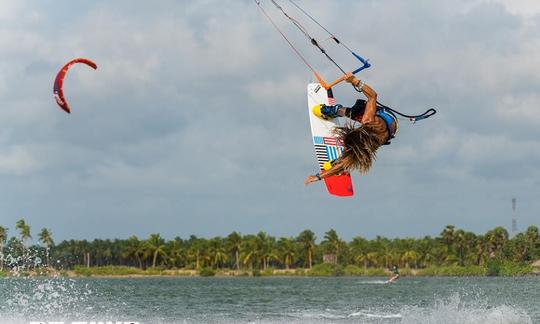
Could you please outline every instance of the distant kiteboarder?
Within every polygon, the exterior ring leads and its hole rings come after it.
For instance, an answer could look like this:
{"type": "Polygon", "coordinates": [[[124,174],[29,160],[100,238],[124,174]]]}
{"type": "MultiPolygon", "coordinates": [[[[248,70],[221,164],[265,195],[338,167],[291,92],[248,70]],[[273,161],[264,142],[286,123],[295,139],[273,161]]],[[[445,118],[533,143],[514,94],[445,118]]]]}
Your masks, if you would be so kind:
{"type": "Polygon", "coordinates": [[[394,265],[391,270],[392,274],[392,277],[385,283],[392,283],[396,282],[399,278],[400,276],[399,271],[397,265],[394,265]]]}

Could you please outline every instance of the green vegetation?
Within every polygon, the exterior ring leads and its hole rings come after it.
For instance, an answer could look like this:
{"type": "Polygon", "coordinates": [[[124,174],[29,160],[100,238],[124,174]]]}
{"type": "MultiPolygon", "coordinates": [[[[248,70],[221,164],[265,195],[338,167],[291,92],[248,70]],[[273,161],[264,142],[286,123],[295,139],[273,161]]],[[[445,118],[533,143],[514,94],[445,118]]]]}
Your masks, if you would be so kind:
{"type": "Polygon", "coordinates": [[[199,274],[200,276],[205,277],[211,277],[216,275],[216,271],[211,268],[206,267],[201,269],[200,268],[199,274]]]}
{"type": "Polygon", "coordinates": [[[463,266],[455,265],[450,266],[431,266],[424,269],[420,269],[417,274],[423,276],[486,276],[486,268],[482,266],[474,265],[463,266]]]}
{"type": "Polygon", "coordinates": [[[349,276],[363,276],[367,275],[365,269],[362,268],[354,265],[348,265],[343,269],[344,271],[344,275],[349,276]]]}
{"type": "Polygon", "coordinates": [[[498,260],[489,260],[486,264],[486,275],[489,276],[497,276],[500,274],[501,266],[501,262],[498,260]]]}
{"type": "Polygon", "coordinates": [[[397,238],[391,239],[379,236],[371,240],[358,236],[347,242],[340,238],[337,232],[332,229],[325,233],[320,243],[312,231],[306,230],[295,237],[273,237],[264,232],[245,235],[234,232],[225,237],[201,238],[193,235],[186,239],[178,237],[168,241],[156,233],[143,240],[133,235],[127,239],[101,240],[65,240],[56,245],[49,229],[42,229],[37,236],[39,244],[29,245],[32,234],[30,226],[22,219],[15,224],[16,235],[8,236],[8,229],[0,225],[0,277],[15,267],[31,275],[46,275],[52,273],[86,276],[192,275],[211,276],[270,276],[274,275],[299,276],[388,276],[387,270],[394,265],[398,266],[402,275],[445,276],[514,276],[532,274],[531,262],[540,258],[540,235],[537,227],[531,226],[511,239],[504,228],[497,227],[479,236],[448,224],[437,237],[426,236],[422,238],[397,238]],[[41,260],[40,265],[26,260],[41,260]]]}
{"type": "MultiPolygon", "coordinates": [[[[358,276],[379,277],[386,276],[388,275],[383,268],[364,268],[353,265],[347,265],[344,269],[344,274],[347,276],[358,276]]],[[[406,269],[402,269],[401,274],[403,274],[408,271],[406,269]]]]}
{"type": "Polygon", "coordinates": [[[153,270],[142,270],[134,267],[120,266],[109,266],[89,267],[84,267],[77,265],[73,269],[76,275],[83,276],[118,276],[141,275],[159,275],[163,273],[153,270]]]}
{"type": "Polygon", "coordinates": [[[308,273],[308,275],[313,276],[341,276],[345,275],[345,272],[343,266],[339,264],[323,263],[322,264],[318,264],[314,266],[313,267],[308,273]]]}
{"type": "Polygon", "coordinates": [[[532,264],[528,264],[509,262],[502,262],[500,270],[499,275],[504,276],[520,276],[532,274],[534,269],[531,265],[532,264]]]}

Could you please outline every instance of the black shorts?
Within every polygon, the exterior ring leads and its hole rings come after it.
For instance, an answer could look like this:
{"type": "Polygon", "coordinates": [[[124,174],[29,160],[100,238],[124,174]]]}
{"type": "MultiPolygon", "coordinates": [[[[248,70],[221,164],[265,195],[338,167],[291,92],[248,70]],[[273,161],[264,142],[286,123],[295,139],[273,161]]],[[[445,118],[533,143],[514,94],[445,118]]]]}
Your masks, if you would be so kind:
{"type": "Polygon", "coordinates": [[[350,119],[357,120],[361,119],[365,111],[366,105],[366,100],[360,99],[359,98],[346,114],[350,119]]]}

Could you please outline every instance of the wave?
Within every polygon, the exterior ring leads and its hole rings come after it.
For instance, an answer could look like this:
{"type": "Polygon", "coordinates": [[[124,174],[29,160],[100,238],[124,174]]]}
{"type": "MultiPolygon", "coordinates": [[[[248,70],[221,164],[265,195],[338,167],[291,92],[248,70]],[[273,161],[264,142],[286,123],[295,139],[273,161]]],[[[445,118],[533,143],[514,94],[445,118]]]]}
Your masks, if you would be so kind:
{"type": "Polygon", "coordinates": [[[397,319],[402,318],[402,315],[400,314],[377,314],[359,311],[359,312],[352,313],[347,316],[350,317],[361,317],[372,318],[391,319],[397,319]]]}
{"type": "MultiPolygon", "coordinates": [[[[426,304],[391,305],[384,300],[372,307],[365,305],[353,305],[351,300],[344,300],[337,306],[328,309],[321,303],[307,307],[300,297],[288,305],[280,304],[284,307],[277,307],[269,300],[269,305],[255,312],[249,308],[233,311],[229,309],[221,313],[213,311],[211,304],[197,312],[182,314],[182,318],[171,319],[175,313],[166,313],[165,309],[146,309],[157,314],[151,315],[147,312],[143,312],[131,305],[127,313],[132,312],[141,323],[279,323],[362,323],[445,324],[455,323],[472,324],[480,323],[515,324],[526,324],[533,323],[533,319],[521,307],[505,304],[493,305],[486,296],[478,295],[471,291],[463,292],[446,297],[433,299],[426,304]]],[[[129,305],[119,301],[118,295],[111,292],[105,293],[96,288],[91,289],[88,282],[62,278],[52,279],[20,279],[10,280],[8,285],[0,286],[0,297],[5,297],[0,303],[0,324],[27,324],[32,320],[54,319],[59,321],[78,320],[103,320],[103,317],[114,318],[126,318],[119,312],[126,312],[129,305]]],[[[364,281],[370,284],[384,281],[364,281]]]]}
{"type": "Polygon", "coordinates": [[[390,283],[386,280],[365,280],[361,281],[358,281],[357,284],[386,284],[390,283]]]}
{"type": "Polygon", "coordinates": [[[409,306],[402,307],[400,312],[402,315],[401,324],[452,324],[456,323],[469,324],[483,323],[490,324],[526,324],[533,323],[532,319],[525,311],[518,307],[507,305],[492,306],[486,305],[481,301],[468,302],[462,300],[461,295],[456,293],[449,298],[436,300],[435,304],[427,307],[409,306]]]}

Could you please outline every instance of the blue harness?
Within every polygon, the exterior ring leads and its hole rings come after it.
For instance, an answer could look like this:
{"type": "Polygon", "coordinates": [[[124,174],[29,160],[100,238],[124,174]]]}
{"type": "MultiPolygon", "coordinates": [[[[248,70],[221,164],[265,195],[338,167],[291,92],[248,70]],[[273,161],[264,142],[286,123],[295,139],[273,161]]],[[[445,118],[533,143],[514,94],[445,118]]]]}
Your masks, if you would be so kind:
{"type": "Polygon", "coordinates": [[[392,113],[382,108],[377,107],[376,116],[378,116],[383,119],[387,126],[388,133],[388,137],[387,142],[383,144],[386,145],[390,144],[390,140],[395,137],[396,131],[397,133],[397,128],[398,122],[396,116],[392,113]],[[395,127],[394,125],[395,122],[395,127]]]}

